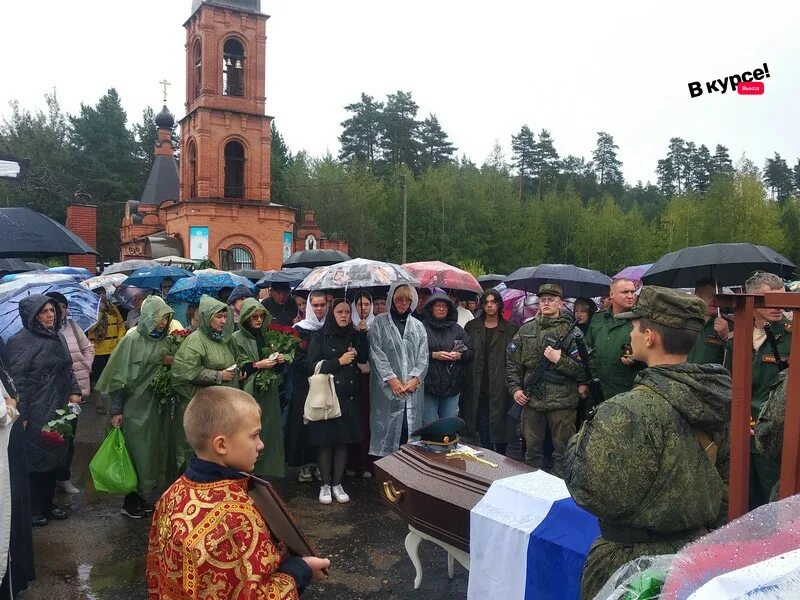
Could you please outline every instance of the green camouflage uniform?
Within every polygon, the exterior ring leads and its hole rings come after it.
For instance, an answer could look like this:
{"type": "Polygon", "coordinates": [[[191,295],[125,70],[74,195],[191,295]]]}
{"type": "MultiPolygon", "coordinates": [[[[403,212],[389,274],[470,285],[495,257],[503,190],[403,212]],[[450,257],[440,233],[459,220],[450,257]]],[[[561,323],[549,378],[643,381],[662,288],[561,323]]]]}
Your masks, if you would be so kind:
{"type": "MultiPolygon", "coordinates": [[[[673,553],[725,520],[729,451],[728,431],[731,388],[730,375],[721,365],[682,364],[649,366],[637,376],[634,389],[616,396],[600,405],[593,420],[587,421],[579,433],[570,440],[566,455],[565,481],[575,503],[600,518],[601,536],[593,544],[583,571],[581,599],[592,599],[618,567],[640,556],[673,553]],[[704,432],[716,444],[717,454],[714,463],[699,442],[696,431],[704,432]]],[[[705,304],[698,298],[663,288],[648,286],[642,290],[638,305],[627,314],[698,331],[702,328],[705,304]]]]}
{"type": "MultiPolygon", "coordinates": [[[[765,340],[757,351],[753,351],[752,377],[751,417],[755,421],[768,398],[771,390],[781,370],[775,360],[771,345],[765,340]]],[[[749,505],[750,510],[767,503],[778,480],[780,472],[779,462],[757,452],[754,443],[751,443],[749,505]]],[[[771,326],[776,337],[779,353],[785,360],[789,360],[792,324],[786,319],[771,326]]],[[[726,352],[726,367],[731,370],[733,355],[733,341],[729,339],[726,352]]],[[[749,331],[746,335],[752,335],[749,331]]]]}
{"type": "Polygon", "coordinates": [[[638,361],[628,366],[621,361],[624,351],[624,347],[630,343],[631,324],[625,320],[615,319],[610,309],[598,312],[591,319],[586,336],[586,346],[592,350],[590,358],[593,375],[599,379],[603,387],[605,397],[610,398],[620,393],[628,391],[632,388],[636,373],[642,369],[643,365],[638,361]]]}
{"type": "Polygon", "coordinates": [[[534,393],[524,388],[525,377],[542,360],[547,361],[543,354],[546,347],[555,345],[555,341],[574,329],[574,323],[569,317],[561,316],[548,318],[539,313],[535,318],[522,326],[507,347],[506,378],[509,392],[513,395],[517,390],[523,390],[530,399],[528,405],[523,408],[521,420],[522,431],[527,447],[525,463],[534,468],[543,468],[546,427],[550,428],[554,448],[553,457],[553,473],[561,477],[563,473],[563,460],[567,442],[575,432],[576,415],[578,403],[577,383],[585,372],[582,366],[571,357],[571,352],[576,352],[574,340],[570,334],[561,344],[562,355],[558,362],[551,365],[542,377],[534,393]]]}
{"type": "Polygon", "coordinates": [[[700,333],[700,337],[690,352],[687,357],[687,362],[695,364],[724,364],[726,341],[719,337],[713,326],[717,316],[709,318],[700,333]]]}
{"type": "MultiPolygon", "coordinates": [[[[773,387],[768,399],[763,405],[756,423],[754,441],[756,449],[768,459],[780,464],[783,448],[783,434],[785,422],[785,414],[788,379],[788,369],[779,374],[773,387]]],[[[777,499],[778,483],[773,488],[770,500],[777,499]]]]}

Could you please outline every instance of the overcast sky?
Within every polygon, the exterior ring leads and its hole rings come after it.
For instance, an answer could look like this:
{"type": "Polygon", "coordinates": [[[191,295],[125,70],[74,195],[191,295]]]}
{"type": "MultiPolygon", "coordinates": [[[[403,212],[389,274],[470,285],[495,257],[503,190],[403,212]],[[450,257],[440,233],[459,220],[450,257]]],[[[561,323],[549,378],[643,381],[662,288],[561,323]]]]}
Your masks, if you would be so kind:
{"type": "MultiPolygon", "coordinates": [[[[800,4],[794,1],[728,2],[674,1],[555,2],[511,0],[409,0],[405,2],[372,0],[262,0],[262,10],[268,14],[267,108],[293,152],[304,149],[315,155],[339,151],[340,122],[348,116],[343,106],[358,99],[362,91],[379,98],[399,89],[409,90],[420,107],[420,118],[435,112],[460,153],[481,165],[497,139],[510,159],[510,137],[525,123],[536,132],[547,127],[561,156],[573,154],[590,157],[599,130],[613,134],[628,182],[655,180],[656,161],[665,155],[669,137],[677,136],[713,147],[717,142],[728,146],[735,160],[744,151],[759,167],[776,150],[793,165],[800,154],[800,4]],[[689,98],[688,81],[708,81],[760,67],[766,61],[770,72],[763,97],[715,93],[689,98]]],[[[55,86],[64,110],[76,114],[81,102],[92,104],[110,87],[118,89],[130,120],[138,121],[145,106],[161,107],[160,79],[171,80],[168,105],[179,119],[184,113],[185,90],[184,23],[190,12],[190,0],[82,0],[78,2],[5,0],[0,9],[0,51],[1,55],[0,114],[8,115],[8,101],[17,98],[24,107],[42,107],[43,94],[55,86]]]]}

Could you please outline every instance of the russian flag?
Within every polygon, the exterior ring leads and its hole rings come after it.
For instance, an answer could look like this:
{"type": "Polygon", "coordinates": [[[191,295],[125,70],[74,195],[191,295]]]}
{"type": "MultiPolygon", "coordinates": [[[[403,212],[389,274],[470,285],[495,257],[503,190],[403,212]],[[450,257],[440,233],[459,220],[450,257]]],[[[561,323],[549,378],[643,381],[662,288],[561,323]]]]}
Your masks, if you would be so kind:
{"type": "Polygon", "coordinates": [[[543,471],[537,471],[494,481],[485,496],[471,511],[470,526],[470,568],[467,600],[505,599],[510,600],[575,600],[579,598],[581,574],[591,544],[600,534],[597,518],[578,507],[571,498],[564,481],[543,471]]]}

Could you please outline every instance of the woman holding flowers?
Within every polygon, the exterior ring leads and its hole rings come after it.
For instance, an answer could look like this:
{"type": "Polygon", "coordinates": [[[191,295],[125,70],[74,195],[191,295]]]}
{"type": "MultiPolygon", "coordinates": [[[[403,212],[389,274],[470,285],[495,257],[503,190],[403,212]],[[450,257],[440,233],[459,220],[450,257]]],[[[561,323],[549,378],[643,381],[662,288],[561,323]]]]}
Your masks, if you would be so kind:
{"type": "Polygon", "coordinates": [[[163,489],[176,473],[166,471],[175,460],[164,455],[167,446],[162,442],[169,434],[170,409],[158,401],[151,384],[163,366],[172,364],[177,343],[168,333],[168,327],[174,312],[160,297],[153,295],[146,298],[141,306],[139,319],[135,329],[123,338],[112,352],[107,365],[97,383],[97,389],[110,397],[111,424],[115,427],[122,427],[127,445],[138,476],[138,489],[125,497],[121,513],[136,520],[152,510],[151,496],[158,488],[163,489]]]}
{"type": "Polygon", "coordinates": [[[233,334],[233,344],[236,354],[236,360],[242,379],[242,389],[254,397],[261,408],[261,437],[264,447],[257,460],[254,472],[257,476],[264,478],[279,478],[284,476],[284,446],[281,422],[281,411],[278,391],[283,364],[291,361],[292,355],[286,357],[282,351],[293,352],[288,350],[289,346],[281,343],[281,338],[292,338],[271,328],[272,317],[258,300],[248,297],[240,307],[239,330],[233,334]]]}

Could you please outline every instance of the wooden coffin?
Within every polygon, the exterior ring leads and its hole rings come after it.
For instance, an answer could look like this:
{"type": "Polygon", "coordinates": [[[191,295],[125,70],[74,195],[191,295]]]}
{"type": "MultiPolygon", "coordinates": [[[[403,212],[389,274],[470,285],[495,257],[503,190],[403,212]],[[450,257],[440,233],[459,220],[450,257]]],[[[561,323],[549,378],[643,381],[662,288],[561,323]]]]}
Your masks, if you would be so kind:
{"type": "Polygon", "coordinates": [[[445,453],[436,453],[414,444],[406,444],[393,454],[376,461],[374,465],[379,494],[383,503],[403,517],[410,525],[465,552],[469,552],[470,527],[470,511],[484,495],[493,481],[529,472],[533,470],[524,464],[488,450],[483,450],[482,458],[498,465],[496,468],[480,462],[458,458],[447,459],[445,453]]]}

